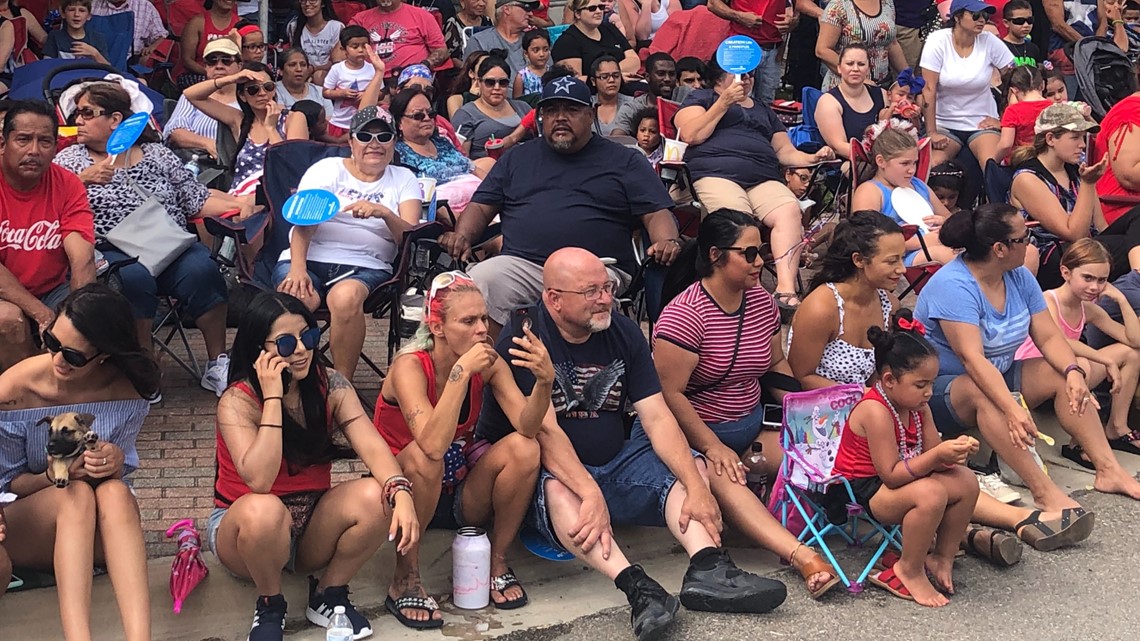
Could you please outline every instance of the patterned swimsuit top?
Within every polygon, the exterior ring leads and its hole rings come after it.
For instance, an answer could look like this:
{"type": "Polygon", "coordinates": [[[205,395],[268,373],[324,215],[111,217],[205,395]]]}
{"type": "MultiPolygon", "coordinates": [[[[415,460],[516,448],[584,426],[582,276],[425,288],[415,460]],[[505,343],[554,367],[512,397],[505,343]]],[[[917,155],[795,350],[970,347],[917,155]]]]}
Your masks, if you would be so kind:
{"type": "MultiPolygon", "coordinates": [[[[843,340],[845,312],[844,301],[833,282],[824,284],[831,290],[836,300],[839,316],[839,324],[837,336],[825,345],[815,374],[839,384],[864,384],[875,373],[874,348],[861,348],[843,340]]],[[[884,329],[888,329],[892,305],[887,290],[877,289],[882,311],[884,329]]],[[[789,347],[791,343],[792,335],[789,331],[789,347]]]]}

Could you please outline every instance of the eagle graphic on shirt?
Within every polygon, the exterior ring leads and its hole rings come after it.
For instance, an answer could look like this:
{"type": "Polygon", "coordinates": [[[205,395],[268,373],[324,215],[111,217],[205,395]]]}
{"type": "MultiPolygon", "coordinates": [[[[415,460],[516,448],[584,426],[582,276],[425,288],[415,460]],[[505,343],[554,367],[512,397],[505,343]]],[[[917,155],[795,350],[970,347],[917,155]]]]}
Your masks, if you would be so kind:
{"type": "Polygon", "coordinates": [[[579,365],[572,362],[559,363],[554,365],[556,382],[552,394],[552,402],[557,414],[564,417],[582,419],[597,418],[599,411],[620,411],[623,389],[622,379],[625,372],[624,360],[616,359],[607,365],[579,365]]]}
{"type": "Polygon", "coordinates": [[[404,26],[393,22],[384,22],[375,29],[370,32],[370,39],[376,46],[376,52],[381,59],[386,60],[394,56],[396,44],[402,43],[405,32],[404,26]]]}

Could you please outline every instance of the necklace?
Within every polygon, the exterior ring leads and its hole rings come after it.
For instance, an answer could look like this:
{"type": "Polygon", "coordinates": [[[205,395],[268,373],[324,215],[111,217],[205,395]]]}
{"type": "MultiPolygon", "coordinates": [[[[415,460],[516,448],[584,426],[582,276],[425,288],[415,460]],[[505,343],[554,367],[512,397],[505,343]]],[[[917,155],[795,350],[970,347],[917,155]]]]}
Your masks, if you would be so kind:
{"type": "Polygon", "coordinates": [[[875,387],[891,414],[896,428],[897,438],[900,460],[907,460],[915,457],[923,452],[922,423],[921,413],[916,410],[911,410],[910,415],[911,422],[915,425],[916,435],[916,445],[912,448],[908,448],[906,442],[906,431],[898,413],[883,389],[881,382],[876,382],[875,387]]]}

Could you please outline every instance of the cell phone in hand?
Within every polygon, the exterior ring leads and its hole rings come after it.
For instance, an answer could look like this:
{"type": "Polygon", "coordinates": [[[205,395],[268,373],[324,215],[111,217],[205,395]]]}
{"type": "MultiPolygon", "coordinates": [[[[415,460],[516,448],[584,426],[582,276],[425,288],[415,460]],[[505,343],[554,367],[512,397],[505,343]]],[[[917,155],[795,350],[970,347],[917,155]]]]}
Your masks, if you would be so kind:
{"type": "Polygon", "coordinates": [[[512,320],[513,336],[521,338],[525,337],[524,329],[531,329],[533,332],[533,321],[529,313],[529,308],[521,308],[514,311],[512,320]]]}

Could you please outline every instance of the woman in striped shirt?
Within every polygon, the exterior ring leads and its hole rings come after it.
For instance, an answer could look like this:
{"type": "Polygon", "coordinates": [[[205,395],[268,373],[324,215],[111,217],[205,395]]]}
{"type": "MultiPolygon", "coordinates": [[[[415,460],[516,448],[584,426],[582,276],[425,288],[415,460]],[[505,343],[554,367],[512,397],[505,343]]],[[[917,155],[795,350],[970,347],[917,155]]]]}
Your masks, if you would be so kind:
{"type": "Polygon", "coordinates": [[[773,518],[759,498],[747,488],[740,456],[755,440],[763,443],[771,475],[777,471],[782,456],[777,432],[762,432],[761,378],[773,374],[791,375],[779,342],[780,318],[774,298],[758,284],[762,267],[760,232],[756,219],[746,213],[724,209],[711,213],[700,225],[697,242],[678,259],[694,261],[699,279],[679,294],[664,309],[654,329],[654,359],[666,401],[693,448],[701,452],[714,473],[709,475],[711,488],[729,521],[756,542],[787,560],[802,574],[812,597],[816,599],[840,581],[832,569],[817,553],[802,544],[773,518]]]}

